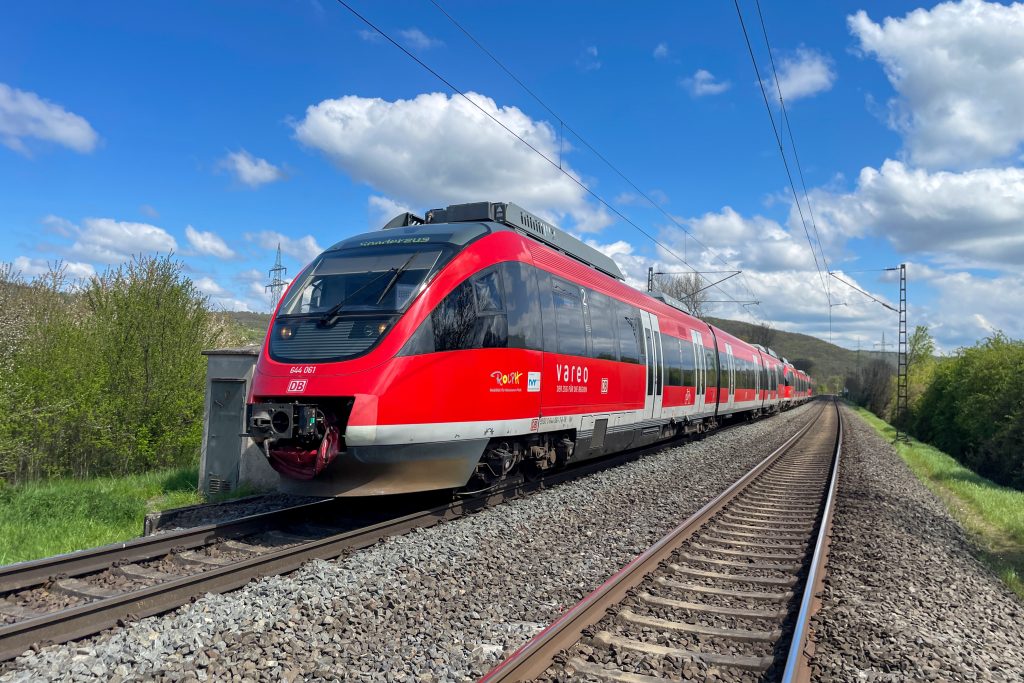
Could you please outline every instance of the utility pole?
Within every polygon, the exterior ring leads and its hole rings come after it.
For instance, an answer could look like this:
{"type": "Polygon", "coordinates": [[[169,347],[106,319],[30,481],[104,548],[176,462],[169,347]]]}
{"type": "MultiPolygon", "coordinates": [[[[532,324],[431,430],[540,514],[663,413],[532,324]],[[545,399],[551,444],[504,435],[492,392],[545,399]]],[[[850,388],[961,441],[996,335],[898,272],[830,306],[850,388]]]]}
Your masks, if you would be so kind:
{"type": "Polygon", "coordinates": [[[903,423],[908,413],[908,340],[907,315],[906,263],[899,265],[900,273],[900,298],[899,311],[898,356],[897,399],[895,422],[896,428],[895,442],[909,443],[909,437],[903,427],[903,423]]]}
{"type": "Polygon", "coordinates": [[[287,270],[282,264],[282,256],[280,242],[277,247],[276,256],[274,267],[269,270],[270,282],[265,286],[265,290],[271,293],[271,308],[276,307],[287,283],[283,278],[287,270]]]}
{"type": "Polygon", "coordinates": [[[647,292],[652,294],[654,286],[654,270],[652,265],[648,270],[647,285],[647,292]]]}
{"type": "Polygon", "coordinates": [[[886,348],[891,346],[894,344],[885,342],[885,333],[883,329],[882,335],[881,342],[872,344],[876,347],[880,347],[883,361],[885,357],[886,348]]]}

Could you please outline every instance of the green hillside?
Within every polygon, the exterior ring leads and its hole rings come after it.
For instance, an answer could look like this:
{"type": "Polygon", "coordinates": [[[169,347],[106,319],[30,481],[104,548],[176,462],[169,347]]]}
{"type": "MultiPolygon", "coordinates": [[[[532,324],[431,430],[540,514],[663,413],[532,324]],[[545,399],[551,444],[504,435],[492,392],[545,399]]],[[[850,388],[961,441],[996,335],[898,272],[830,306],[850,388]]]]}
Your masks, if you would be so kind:
{"type": "MultiPolygon", "coordinates": [[[[781,357],[785,357],[797,367],[809,372],[814,379],[821,383],[836,377],[843,377],[857,371],[858,364],[863,365],[879,354],[864,350],[859,353],[859,363],[857,351],[843,348],[809,335],[778,330],[771,330],[768,345],[781,357]]],[[[743,340],[762,343],[763,328],[752,323],[708,317],[708,322],[743,340]]],[[[893,358],[892,352],[885,355],[893,358]]]]}
{"type": "Polygon", "coordinates": [[[270,321],[270,314],[239,311],[227,311],[215,314],[221,318],[228,329],[233,343],[240,346],[263,343],[270,321]]]}

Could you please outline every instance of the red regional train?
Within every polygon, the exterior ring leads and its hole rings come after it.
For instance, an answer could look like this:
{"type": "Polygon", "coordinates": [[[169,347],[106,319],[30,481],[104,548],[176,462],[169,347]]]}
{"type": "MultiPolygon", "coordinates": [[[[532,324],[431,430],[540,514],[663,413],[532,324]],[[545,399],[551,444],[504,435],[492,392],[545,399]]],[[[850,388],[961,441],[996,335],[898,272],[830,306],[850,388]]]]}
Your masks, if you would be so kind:
{"type": "Polygon", "coordinates": [[[513,203],[481,202],[431,210],[423,219],[407,212],[395,218],[383,230],[347,238],[322,253],[295,278],[277,308],[253,375],[247,417],[249,433],[282,477],[282,489],[314,495],[355,496],[491,486],[514,471],[536,473],[575,462],[715,428],[725,417],[770,414],[807,400],[814,390],[811,379],[769,350],[745,342],[686,313],[680,303],[663,294],[648,295],[629,286],[613,260],[513,203]]]}

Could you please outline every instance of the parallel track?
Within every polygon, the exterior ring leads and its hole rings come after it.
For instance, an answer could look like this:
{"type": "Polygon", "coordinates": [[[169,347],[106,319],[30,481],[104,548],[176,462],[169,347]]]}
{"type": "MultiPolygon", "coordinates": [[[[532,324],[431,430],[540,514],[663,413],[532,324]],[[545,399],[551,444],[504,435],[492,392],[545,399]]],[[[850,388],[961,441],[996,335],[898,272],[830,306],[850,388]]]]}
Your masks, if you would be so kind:
{"type": "Polygon", "coordinates": [[[423,510],[412,507],[423,498],[406,498],[403,507],[353,517],[345,508],[346,499],[330,499],[229,521],[135,539],[131,541],[0,567],[0,661],[16,657],[32,646],[67,641],[88,636],[119,624],[174,609],[205,593],[232,591],[259,577],[286,573],[313,559],[331,559],[416,528],[428,527],[538,490],[632,461],[648,454],[679,445],[679,440],[633,450],[552,474],[536,481],[515,480],[501,487],[423,510]]]}
{"type": "Polygon", "coordinates": [[[808,681],[808,626],[823,579],[842,443],[842,421],[837,404],[831,402],[799,432],[736,483],[616,574],[482,679],[486,682],[597,680],[643,683],[697,677],[714,669],[718,678],[751,681],[808,681]]]}

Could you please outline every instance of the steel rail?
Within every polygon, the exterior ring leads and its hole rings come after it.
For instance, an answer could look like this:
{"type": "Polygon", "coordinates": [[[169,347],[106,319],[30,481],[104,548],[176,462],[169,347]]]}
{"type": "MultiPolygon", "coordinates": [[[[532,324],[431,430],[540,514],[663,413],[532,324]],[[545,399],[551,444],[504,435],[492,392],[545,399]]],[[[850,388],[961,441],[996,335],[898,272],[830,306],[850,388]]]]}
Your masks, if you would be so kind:
{"type": "Polygon", "coordinates": [[[127,541],[0,567],[0,594],[45,584],[57,576],[79,576],[107,569],[118,563],[149,560],[166,554],[176,549],[200,547],[222,539],[242,536],[264,530],[270,525],[305,515],[318,514],[334,503],[334,498],[253,515],[232,520],[138,538],[127,541]]]}
{"type": "Polygon", "coordinates": [[[810,639],[810,621],[820,607],[820,597],[826,572],[831,534],[835,500],[837,495],[844,430],[844,422],[842,413],[837,404],[836,408],[839,418],[839,426],[836,442],[832,473],[816,544],[792,636],[790,648],[782,678],[783,683],[807,682],[811,681],[810,661],[813,651],[813,645],[810,639]]]}
{"type": "Polygon", "coordinates": [[[544,630],[516,651],[481,679],[481,683],[507,683],[529,681],[541,675],[559,653],[576,643],[586,628],[600,621],[609,606],[619,603],[640,580],[673,554],[681,544],[692,536],[744,489],[810,431],[828,407],[823,406],[821,411],[812,418],[796,433],[723,492],[612,576],[544,630]]]}

